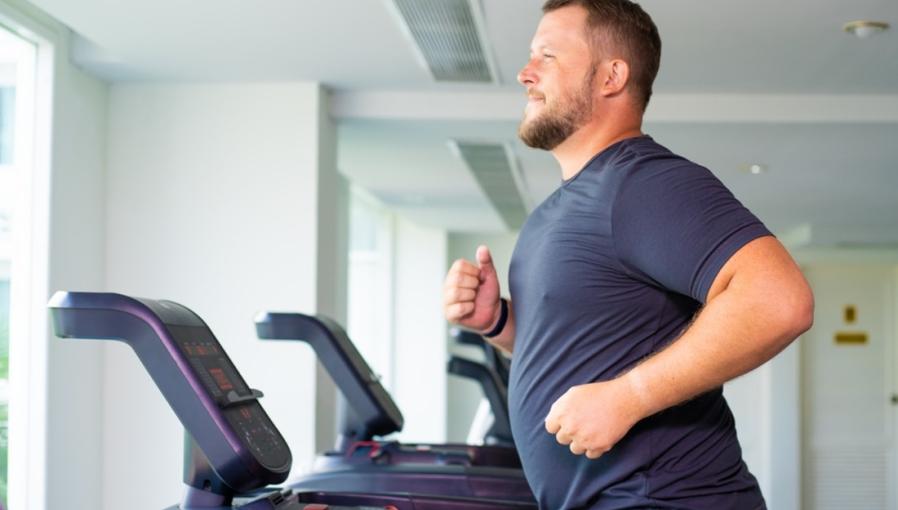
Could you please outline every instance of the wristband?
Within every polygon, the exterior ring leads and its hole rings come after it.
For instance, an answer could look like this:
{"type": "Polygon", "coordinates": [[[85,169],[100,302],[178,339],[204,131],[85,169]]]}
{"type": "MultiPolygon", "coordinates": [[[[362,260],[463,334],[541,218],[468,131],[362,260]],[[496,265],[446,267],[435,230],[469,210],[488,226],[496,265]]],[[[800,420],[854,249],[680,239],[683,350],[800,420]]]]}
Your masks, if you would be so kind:
{"type": "Polygon", "coordinates": [[[492,338],[498,336],[503,330],[506,324],[508,317],[509,313],[508,308],[508,301],[504,298],[500,298],[500,315],[499,319],[494,328],[487,332],[481,335],[487,338],[492,338]]]}

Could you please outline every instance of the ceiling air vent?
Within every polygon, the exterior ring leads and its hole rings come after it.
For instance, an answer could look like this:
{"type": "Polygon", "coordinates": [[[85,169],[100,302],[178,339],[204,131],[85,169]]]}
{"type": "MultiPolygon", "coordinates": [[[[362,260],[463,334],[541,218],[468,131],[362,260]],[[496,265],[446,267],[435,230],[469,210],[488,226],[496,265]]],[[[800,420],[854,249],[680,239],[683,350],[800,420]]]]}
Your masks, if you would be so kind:
{"type": "Polygon", "coordinates": [[[503,144],[450,141],[450,148],[457,153],[466,164],[496,211],[510,230],[519,230],[528,214],[529,207],[523,197],[529,197],[526,184],[510,149],[503,144]]]}
{"type": "Polygon", "coordinates": [[[388,0],[394,5],[401,20],[401,24],[416,47],[419,55],[437,81],[464,82],[493,82],[497,75],[484,38],[482,11],[478,0],[388,0]]]}

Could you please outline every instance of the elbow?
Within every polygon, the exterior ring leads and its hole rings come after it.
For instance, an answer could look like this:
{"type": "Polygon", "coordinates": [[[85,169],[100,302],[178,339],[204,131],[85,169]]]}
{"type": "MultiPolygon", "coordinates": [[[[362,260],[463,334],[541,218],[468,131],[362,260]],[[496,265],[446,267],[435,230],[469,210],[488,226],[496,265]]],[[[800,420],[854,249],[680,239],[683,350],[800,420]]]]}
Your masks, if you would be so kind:
{"type": "Polygon", "coordinates": [[[784,349],[796,339],[812,327],[814,316],[814,298],[809,286],[803,279],[799,282],[789,285],[779,285],[774,292],[769,292],[764,308],[769,319],[766,323],[768,330],[768,347],[772,353],[777,353],[784,349]]]}
{"type": "Polygon", "coordinates": [[[814,318],[814,305],[813,296],[809,294],[809,298],[801,303],[796,310],[792,322],[791,337],[794,339],[806,332],[812,327],[814,318]]]}
{"type": "Polygon", "coordinates": [[[792,341],[812,327],[814,319],[814,308],[815,306],[813,293],[808,283],[801,277],[801,281],[796,284],[792,291],[788,293],[789,297],[787,304],[788,313],[786,314],[785,333],[787,343],[792,341]]]}

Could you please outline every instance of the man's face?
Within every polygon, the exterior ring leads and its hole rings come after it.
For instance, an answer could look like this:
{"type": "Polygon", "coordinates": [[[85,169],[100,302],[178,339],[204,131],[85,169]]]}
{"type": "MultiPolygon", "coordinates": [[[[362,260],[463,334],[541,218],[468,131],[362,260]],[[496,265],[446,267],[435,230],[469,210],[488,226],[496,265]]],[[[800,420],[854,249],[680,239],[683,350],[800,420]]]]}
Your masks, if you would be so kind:
{"type": "Polygon", "coordinates": [[[551,150],[559,145],[591,118],[593,105],[592,82],[595,75],[595,69],[592,54],[586,34],[587,11],[579,6],[567,6],[545,14],[532,41],[529,60],[518,76],[518,81],[527,88],[528,101],[518,135],[530,147],[551,150]]]}

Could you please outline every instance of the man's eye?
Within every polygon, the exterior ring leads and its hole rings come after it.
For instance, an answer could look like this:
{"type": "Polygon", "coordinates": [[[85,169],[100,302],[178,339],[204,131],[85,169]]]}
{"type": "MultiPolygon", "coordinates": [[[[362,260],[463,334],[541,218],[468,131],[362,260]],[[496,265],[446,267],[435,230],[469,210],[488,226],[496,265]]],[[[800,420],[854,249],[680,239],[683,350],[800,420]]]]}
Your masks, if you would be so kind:
{"type": "Polygon", "coordinates": [[[555,57],[554,55],[548,54],[543,54],[544,59],[554,59],[555,57]]]}

